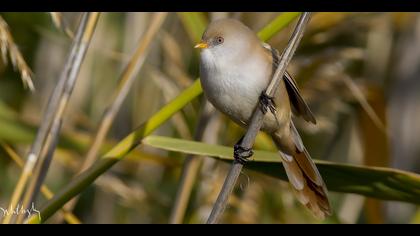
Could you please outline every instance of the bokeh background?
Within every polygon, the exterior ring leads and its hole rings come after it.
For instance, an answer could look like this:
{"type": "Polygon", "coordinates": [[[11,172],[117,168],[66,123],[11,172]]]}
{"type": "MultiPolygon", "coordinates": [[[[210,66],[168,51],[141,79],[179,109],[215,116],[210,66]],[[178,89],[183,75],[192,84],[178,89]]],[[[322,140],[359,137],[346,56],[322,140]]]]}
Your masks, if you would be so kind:
{"type": "MultiPolygon", "coordinates": [[[[333,162],[360,165],[390,167],[420,174],[420,15],[416,13],[315,13],[312,18],[302,41],[288,69],[298,83],[303,95],[317,118],[318,124],[314,126],[296,118],[296,124],[312,157],[333,162]]],[[[47,102],[63,69],[81,13],[0,13],[24,62],[3,58],[0,63],[0,207],[7,207],[22,170],[10,156],[12,149],[20,158],[25,158],[44,114],[47,102]],[[22,75],[28,67],[32,72],[33,92],[22,83],[22,75]]],[[[153,13],[103,13],[100,17],[64,118],[60,141],[45,182],[54,193],[68,183],[80,169],[90,142],[106,108],[112,101],[118,82],[137,45],[150,23],[153,13]]],[[[73,212],[82,223],[168,223],[174,203],[186,154],[140,145],[133,153],[104,174],[82,194],[73,212]]],[[[420,223],[420,210],[416,204],[381,200],[348,193],[329,193],[336,213],[325,221],[318,221],[296,201],[287,183],[245,168],[223,218],[223,223],[420,223]]],[[[199,77],[198,62],[198,51],[193,48],[197,39],[190,30],[185,13],[168,13],[162,26],[152,40],[151,47],[128,95],[118,112],[103,146],[107,150],[141,124],[199,77]]],[[[207,218],[229,168],[229,163],[203,156],[182,223],[203,223],[207,218]]],[[[158,129],[154,134],[193,141],[205,101],[204,97],[200,96],[158,129]]],[[[201,139],[205,143],[232,146],[245,132],[219,113],[210,109],[201,139]]],[[[225,16],[240,20],[257,32],[281,13],[218,13],[199,13],[204,23],[225,16]]],[[[267,42],[281,51],[286,44],[295,24],[294,22],[267,42]]],[[[260,134],[254,148],[275,151],[274,146],[266,136],[260,134]]],[[[67,223],[60,214],[55,214],[47,223],[67,223]]],[[[2,53],[12,47],[1,44],[2,53]]],[[[45,198],[39,197],[38,203],[45,202],[45,198]]]]}

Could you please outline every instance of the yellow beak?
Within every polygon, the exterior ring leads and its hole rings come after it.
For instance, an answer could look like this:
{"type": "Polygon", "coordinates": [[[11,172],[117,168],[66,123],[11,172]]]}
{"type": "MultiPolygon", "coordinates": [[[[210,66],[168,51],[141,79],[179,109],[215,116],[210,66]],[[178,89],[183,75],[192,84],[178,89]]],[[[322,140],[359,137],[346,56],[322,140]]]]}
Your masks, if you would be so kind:
{"type": "Polygon", "coordinates": [[[196,44],[194,48],[200,48],[201,49],[208,48],[208,44],[204,42],[199,42],[201,43],[196,44]]]}

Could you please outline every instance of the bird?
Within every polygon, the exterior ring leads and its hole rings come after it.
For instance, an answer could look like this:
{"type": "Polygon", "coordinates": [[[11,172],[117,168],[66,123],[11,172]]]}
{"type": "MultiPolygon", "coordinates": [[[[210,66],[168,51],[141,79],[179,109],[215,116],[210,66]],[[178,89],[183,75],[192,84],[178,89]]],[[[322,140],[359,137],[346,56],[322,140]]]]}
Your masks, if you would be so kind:
{"type": "MultiPolygon", "coordinates": [[[[280,154],[284,168],[293,191],[297,199],[311,211],[316,218],[323,219],[333,213],[328,197],[328,190],[315,164],[311,158],[292,120],[292,116],[300,117],[308,122],[316,124],[316,119],[301,95],[296,83],[290,74],[286,71],[280,84],[273,97],[269,97],[265,94],[265,90],[270,82],[278,66],[280,56],[279,52],[268,44],[261,41],[253,31],[239,20],[224,18],[210,22],[203,34],[200,42],[194,46],[200,50],[200,80],[205,97],[218,110],[223,113],[236,123],[245,128],[249,125],[254,110],[263,102],[266,106],[263,111],[264,115],[261,130],[271,136],[280,154]],[[268,105],[271,112],[265,114],[268,105]]],[[[245,159],[251,155],[253,150],[238,150],[244,152],[245,159]]],[[[239,154],[239,159],[245,161],[239,154]]]]}

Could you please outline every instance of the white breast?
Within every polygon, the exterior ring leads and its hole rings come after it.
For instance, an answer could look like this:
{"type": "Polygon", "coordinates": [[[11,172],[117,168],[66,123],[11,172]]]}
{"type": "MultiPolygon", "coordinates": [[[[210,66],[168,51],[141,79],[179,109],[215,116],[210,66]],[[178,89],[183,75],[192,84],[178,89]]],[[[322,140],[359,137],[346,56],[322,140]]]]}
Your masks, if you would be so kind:
{"type": "Polygon", "coordinates": [[[202,85],[205,95],[212,104],[219,110],[227,115],[236,122],[243,125],[248,122],[254,109],[258,103],[258,99],[261,93],[266,87],[268,83],[268,79],[271,73],[271,69],[268,65],[262,64],[265,62],[256,58],[243,58],[241,63],[225,61],[224,57],[215,57],[210,50],[203,50],[201,54],[200,76],[202,85]]]}

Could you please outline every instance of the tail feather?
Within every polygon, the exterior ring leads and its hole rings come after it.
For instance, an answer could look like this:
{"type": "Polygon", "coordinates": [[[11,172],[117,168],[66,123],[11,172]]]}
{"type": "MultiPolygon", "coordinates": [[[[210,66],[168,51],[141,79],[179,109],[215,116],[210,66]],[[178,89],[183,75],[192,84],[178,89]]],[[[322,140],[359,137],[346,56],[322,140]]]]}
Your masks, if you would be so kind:
{"type": "Polygon", "coordinates": [[[318,185],[323,185],[323,180],[309,154],[305,148],[298,132],[296,128],[295,127],[293,122],[291,122],[290,127],[290,134],[293,140],[294,145],[291,146],[295,146],[296,151],[298,154],[294,156],[295,159],[298,164],[308,177],[314,182],[318,185]],[[305,153],[301,156],[300,153],[305,153]]]}
{"type": "MultiPolygon", "coordinates": [[[[291,155],[285,153],[280,151],[283,162],[283,165],[292,187],[298,200],[310,210],[317,218],[324,219],[327,215],[331,215],[331,207],[328,199],[326,186],[322,179],[322,178],[309,154],[305,149],[300,151],[295,148],[296,151],[291,155]]],[[[284,139],[280,140],[279,136],[273,135],[274,141],[280,149],[285,146],[284,143],[284,139]]]]}
{"type": "MultiPolygon", "coordinates": [[[[317,218],[324,219],[327,215],[331,215],[331,207],[327,195],[327,190],[325,185],[320,175],[316,178],[322,182],[314,182],[306,173],[301,167],[296,160],[296,156],[306,155],[304,152],[294,155],[292,161],[289,161],[288,158],[283,158],[283,165],[286,171],[286,173],[293,188],[298,200],[304,205],[311,210],[311,211],[317,218]]],[[[287,155],[287,154],[282,153],[282,156],[287,155]]]]}
{"type": "Polygon", "coordinates": [[[285,170],[290,182],[294,188],[294,189],[299,190],[299,191],[304,189],[305,181],[303,174],[300,170],[299,166],[293,161],[293,157],[287,155],[287,154],[282,155],[285,157],[283,163],[285,170]],[[289,157],[291,158],[290,160],[289,157]]]}

